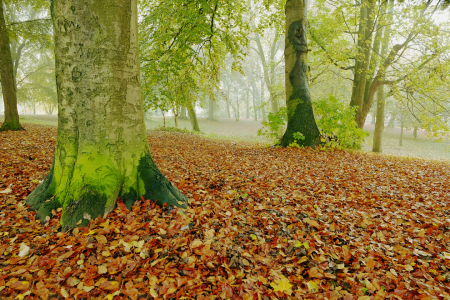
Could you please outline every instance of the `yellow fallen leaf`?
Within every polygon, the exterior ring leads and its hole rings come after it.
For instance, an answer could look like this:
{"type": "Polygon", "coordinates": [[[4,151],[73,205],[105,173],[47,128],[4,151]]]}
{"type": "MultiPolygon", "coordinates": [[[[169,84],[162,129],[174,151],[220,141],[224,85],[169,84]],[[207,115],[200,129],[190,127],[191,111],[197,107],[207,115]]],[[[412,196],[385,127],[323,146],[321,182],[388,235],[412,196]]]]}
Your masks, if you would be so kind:
{"type": "Polygon", "coordinates": [[[258,280],[263,284],[267,284],[267,279],[262,276],[258,276],[258,280]]]}
{"type": "Polygon", "coordinates": [[[413,271],[414,269],[412,265],[408,264],[403,266],[404,267],[406,271],[413,271]]]}
{"type": "Polygon", "coordinates": [[[114,297],[117,296],[120,292],[120,290],[119,290],[115,292],[107,295],[104,299],[113,300],[114,297]]]}
{"type": "Polygon", "coordinates": [[[310,293],[314,293],[318,292],[318,287],[317,283],[316,283],[313,281],[309,281],[307,284],[308,288],[310,293]]]}
{"type": "MultiPolygon", "coordinates": [[[[15,299],[23,300],[23,299],[31,293],[31,291],[28,291],[22,294],[17,295],[15,299]]],[[[0,287],[0,291],[2,290],[0,287]]]]}
{"type": "Polygon", "coordinates": [[[98,274],[103,274],[107,273],[107,267],[104,265],[100,265],[98,268],[98,274]]]}
{"type": "Polygon", "coordinates": [[[280,280],[274,280],[276,281],[270,284],[274,289],[275,292],[278,291],[284,292],[290,289],[291,289],[292,286],[286,277],[282,277],[282,279],[280,280]]]}
{"type": "Polygon", "coordinates": [[[150,290],[150,294],[152,297],[157,298],[158,297],[158,293],[154,290],[156,289],[151,288],[150,290]]]}
{"type": "Polygon", "coordinates": [[[195,239],[191,244],[191,248],[194,249],[192,248],[196,248],[204,244],[203,243],[200,239],[195,239]]]}
{"type": "Polygon", "coordinates": [[[302,244],[307,251],[309,248],[309,246],[308,242],[305,242],[302,244]]]}
{"type": "Polygon", "coordinates": [[[297,240],[294,244],[294,247],[297,248],[301,247],[302,243],[301,242],[297,240]]]}
{"type": "Polygon", "coordinates": [[[418,237],[424,237],[425,235],[425,231],[422,227],[422,229],[418,231],[418,237]]]}
{"type": "Polygon", "coordinates": [[[68,294],[67,290],[63,287],[62,286],[60,292],[63,297],[65,298],[69,297],[69,292],[68,294]]]}
{"type": "Polygon", "coordinates": [[[12,189],[8,188],[7,189],[0,191],[0,193],[4,194],[8,194],[12,192],[12,189]]]}

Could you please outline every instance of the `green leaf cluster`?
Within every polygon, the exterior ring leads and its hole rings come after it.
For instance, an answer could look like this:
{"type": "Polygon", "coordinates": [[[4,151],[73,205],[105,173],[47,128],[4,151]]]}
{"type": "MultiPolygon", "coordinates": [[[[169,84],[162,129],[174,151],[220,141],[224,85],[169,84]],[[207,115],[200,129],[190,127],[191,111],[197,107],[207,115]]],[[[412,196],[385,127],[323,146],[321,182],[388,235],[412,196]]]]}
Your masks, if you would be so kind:
{"type": "Polygon", "coordinates": [[[321,130],[322,136],[322,142],[332,147],[355,149],[360,149],[369,133],[357,127],[354,117],[356,112],[356,108],[348,106],[339,101],[337,97],[331,95],[327,98],[318,100],[317,102],[313,103],[317,124],[321,130]]]}
{"type": "Polygon", "coordinates": [[[214,91],[218,86],[220,79],[220,72],[227,54],[233,58],[233,69],[239,69],[239,61],[248,53],[248,6],[243,0],[219,1],[196,0],[192,1],[170,0],[145,0],[140,2],[140,15],[139,19],[142,84],[145,102],[148,108],[173,109],[182,105],[189,106],[194,106],[196,102],[208,95],[214,98],[214,91]]]}

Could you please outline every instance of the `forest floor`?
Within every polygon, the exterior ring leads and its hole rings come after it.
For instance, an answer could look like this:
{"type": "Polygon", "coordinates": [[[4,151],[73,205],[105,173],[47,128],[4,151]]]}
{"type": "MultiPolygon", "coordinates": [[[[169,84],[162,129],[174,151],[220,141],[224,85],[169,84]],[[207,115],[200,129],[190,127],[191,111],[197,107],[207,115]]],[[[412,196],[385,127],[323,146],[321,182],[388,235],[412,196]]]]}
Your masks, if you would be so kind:
{"type": "Polygon", "coordinates": [[[35,219],[35,213],[27,210],[23,200],[44,178],[50,168],[56,139],[55,126],[32,125],[24,122],[25,132],[0,132],[0,299],[129,299],[153,298],[162,299],[326,299],[367,300],[386,299],[450,299],[450,162],[389,157],[356,151],[319,151],[308,148],[268,148],[260,144],[213,139],[177,132],[149,131],[148,136],[153,158],[162,171],[189,199],[189,209],[159,208],[146,198],[135,204],[130,213],[120,200],[116,209],[106,219],[98,218],[90,222],[89,226],[61,233],[59,223],[61,209],[53,210],[53,218],[43,225],[35,219]]]}
{"type": "MultiPolygon", "coordinates": [[[[450,160],[450,141],[440,142],[436,142],[434,138],[427,137],[425,131],[419,129],[417,139],[414,139],[412,130],[404,130],[403,146],[399,146],[400,128],[396,127],[394,128],[385,128],[382,145],[384,155],[389,155],[429,159],[450,160]]],[[[264,137],[257,136],[258,130],[262,128],[261,121],[257,121],[242,119],[238,122],[233,119],[221,119],[218,121],[210,121],[205,118],[199,118],[199,125],[202,132],[207,137],[239,141],[248,141],[267,144],[272,141],[264,137]]],[[[50,115],[25,115],[21,117],[22,122],[44,125],[50,125],[57,126],[57,116],[50,115]]],[[[366,124],[364,128],[370,133],[363,146],[362,151],[372,152],[372,146],[374,125],[366,124]]],[[[163,125],[163,117],[153,116],[151,120],[146,120],[147,129],[154,129],[163,125]]],[[[191,125],[189,120],[178,120],[178,128],[191,130],[191,125]]],[[[174,127],[175,125],[173,117],[166,117],[166,126],[174,127]]],[[[0,120],[4,119],[0,114],[0,120]]]]}

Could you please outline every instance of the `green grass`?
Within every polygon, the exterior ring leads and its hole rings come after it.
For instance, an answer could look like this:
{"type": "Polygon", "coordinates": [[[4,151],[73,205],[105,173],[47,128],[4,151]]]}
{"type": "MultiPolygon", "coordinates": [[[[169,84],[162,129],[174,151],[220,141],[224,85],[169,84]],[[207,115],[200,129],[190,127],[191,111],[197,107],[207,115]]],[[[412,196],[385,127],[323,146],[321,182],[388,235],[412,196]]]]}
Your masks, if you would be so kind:
{"type": "MultiPolygon", "coordinates": [[[[403,147],[399,146],[400,128],[386,128],[383,136],[382,149],[384,155],[429,159],[450,160],[450,141],[447,140],[443,143],[435,142],[434,139],[426,136],[425,132],[419,131],[417,139],[414,139],[412,130],[404,130],[403,147]]],[[[233,119],[221,119],[218,121],[210,121],[204,118],[198,118],[201,134],[204,137],[215,139],[251,142],[266,145],[270,145],[271,141],[264,137],[257,136],[257,132],[262,126],[260,121],[256,121],[243,119],[237,122],[233,119]]],[[[26,124],[30,123],[35,124],[57,126],[57,115],[22,115],[20,118],[21,123],[26,124]]],[[[369,131],[370,135],[366,140],[361,151],[371,152],[374,126],[367,123],[364,129],[369,131]]],[[[145,121],[148,130],[156,130],[163,126],[163,118],[154,116],[149,120],[145,121]]],[[[191,131],[191,125],[189,120],[178,120],[178,128],[182,130],[191,131]]],[[[166,127],[175,127],[174,117],[166,117],[166,127]]],[[[0,120],[3,120],[4,116],[0,114],[0,120]]]]}

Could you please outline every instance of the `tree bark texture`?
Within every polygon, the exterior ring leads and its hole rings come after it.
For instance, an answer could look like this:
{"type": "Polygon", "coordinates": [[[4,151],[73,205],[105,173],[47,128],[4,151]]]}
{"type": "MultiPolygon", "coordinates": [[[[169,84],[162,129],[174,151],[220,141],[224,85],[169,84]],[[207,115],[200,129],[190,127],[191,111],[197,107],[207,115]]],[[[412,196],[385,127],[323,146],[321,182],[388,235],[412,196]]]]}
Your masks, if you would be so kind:
{"type": "Polygon", "coordinates": [[[166,203],[170,205],[187,207],[187,198],[161,174],[152,159],[149,148],[144,121],[143,104],[141,99],[137,25],[137,0],[113,0],[107,1],[85,0],[55,0],[53,6],[53,22],[55,38],[56,79],[59,113],[57,142],[53,164],[47,178],[28,197],[27,202],[37,213],[38,218],[43,219],[51,214],[52,209],[63,207],[61,222],[63,229],[79,226],[86,226],[91,218],[106,215],[114,209],[119,195],[129,209],[141,197],[155,201],[160,205],[166,203]]]}
{"type": "Polygon", "coordinates": [[[359,128],[363,128],[365,120],[363,117],[364,102],[366,87],[366,83],[369,70],[369,64],[371,60],[372,48],[372,42],[374,21],[373,16],[373,9],[375,4],[375,0],[363,0],[361,5],[359,22],[358,43],[359,52],[357,54],[355,66],[355,71],[352,91],[351,106],[357,106],[356,121],[359,128]]]}
{"type": "Polygon", "coordinates": [[[308,50],[307,39],[307,0],[287,0],[285,7],[286,20],[285,53],[285,69],[286,99],[287,103],[288,115],[287,127],[281,141],[281,146],[285,147],[296,141],[294,138],[294,133],[300,132],[306,139],[297,141],[299,145],[309,146],[313,147],[320,142],[319,137],[320,133],[314,117],[307,75],[307,54],[308,50]]]}
{"type": "Polygon", "coordinates": [[[190,121],[192,126],[192,130],[198,132],[200,131],[198,122],[195,111],[194,107],[191,105],[190,105],[187,107],[190,121]]]}
{"type": "Polygon", "coordinates": [[[9,34],[6,26],[3,8],[3,1],[1,0],[0,1],[0,73],[5,112],[5,118],[0,131],[15,130],[23,130],[22,126],[20,125],[17,104],[17,99],[12,59],[11,54],[9,34]]]}
{"type": "Polygon", "coordinates": [[[382,137],[384,129],[385,123],[384,125],[385,113],[385,103],[384,86],[379,86],[377,92],[377,105],[376,120],[373,141],[373,147],[372,151],[381,153],[382,151],[382,137]]]}
{"type": "MultiPolygon", "coordinates": [[[[385,100],[384,85],[377,86],[377,105],[376,120],[373,141],[373,147],[372,151],[382,153],[382,136],[384,131],[385,123],[385,100]]],[[[387,53],[391,34],[390,22],[392,21],[393,16],[394,0],[389,0],[389,10],[387,20],[389,24],[384,30],[383,40],[382,42],[380,56],[384,58],[387,53]]],[[[380,79],[378,80],[384,80],[384,73],[378,74],[380,79]]]]}

